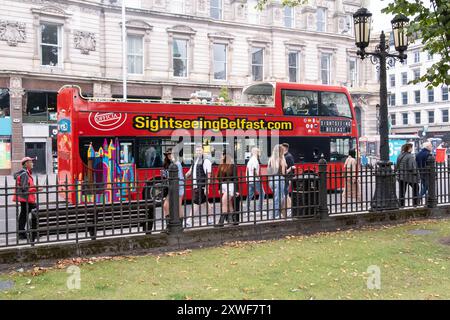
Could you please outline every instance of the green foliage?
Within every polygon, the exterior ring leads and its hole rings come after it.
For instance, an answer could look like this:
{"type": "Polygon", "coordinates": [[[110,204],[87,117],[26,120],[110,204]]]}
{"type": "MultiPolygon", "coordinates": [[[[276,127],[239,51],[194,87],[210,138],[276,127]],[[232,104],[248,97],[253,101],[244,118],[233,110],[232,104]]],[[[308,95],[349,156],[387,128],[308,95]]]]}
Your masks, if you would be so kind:
{"type": "Polygon", "coordinates": [[[223,86],[223,88],[222,86],[219,94],[219,98],[224,98],[224,101],[227,103],[232,101],[232,99],[230,99],[227,87],[223,86]]]}
{"type": "Polygon", "coordinates": [[[450,48],[450,2],[447,0],[430,0],[431,4],[428,8],[422,0],[396,0],[381,11],[384,13],[390,13],[395,15],[402,13],[410,18],[410,25],[408,29],[408,34],[413,41],[421,41],[424,45],[424,50],[433,55],[439,54],[441,59],[428,68],[426,73],[416,80],[412,81],[413,85],[420,82],[426,82],[428,87],[436,87],[443,84],[450,85],[450,58],[449,54],[450,48]]]}
{"type": "MultiPolygon", "coordinates": [[[[282,0],[281,3],[283,6],[294,7],[303,5],[308,3],[308,0],[282,0]]],[[[258,0],[257,5],[256,7],[260,10],[262,10],[268,5],[273,2],[271,1],[273,0],[258,0]]]]}

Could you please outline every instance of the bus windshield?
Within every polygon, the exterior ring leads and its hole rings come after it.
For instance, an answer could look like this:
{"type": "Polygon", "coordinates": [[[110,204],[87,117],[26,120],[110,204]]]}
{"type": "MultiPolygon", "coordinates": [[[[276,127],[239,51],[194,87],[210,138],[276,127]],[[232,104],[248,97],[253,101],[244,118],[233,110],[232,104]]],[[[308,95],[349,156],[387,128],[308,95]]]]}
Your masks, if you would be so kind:
{"type": "Polygon", "coordinates": [[[352,118],[349,101],[344,93],[334,92],[303,91],[299,90],[282,90],[282,97],[283,111],[285,115],[304,116],[324,116],[343,117],[352,118]]]}
{"type": "Polygon", "coordinates": [[[249,105],[249,104],[258,106],[274,106],[274,88],[273,84],[269,83],[261,83],[263,84],[252,85],[244,89],[242,96],[242,100],[241,102],[245,105],[249,105]]]}

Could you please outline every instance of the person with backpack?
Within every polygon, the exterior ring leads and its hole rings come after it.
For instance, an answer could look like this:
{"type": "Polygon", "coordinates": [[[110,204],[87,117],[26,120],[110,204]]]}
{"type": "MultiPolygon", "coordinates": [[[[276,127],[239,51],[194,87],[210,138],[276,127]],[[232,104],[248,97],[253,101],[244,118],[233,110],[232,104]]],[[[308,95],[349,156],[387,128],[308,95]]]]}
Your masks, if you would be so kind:
{"type": "Polygon", "coordinates": [[[195,149],[195,158],[192,165],[188,171],[185,176],[187,178],[192,176],[192,202],[191,213],[189,217],[186,217],[186,227],[192,227],[192,218],[197,210],[200,209],[200,213],[202,212],[201,208],[202,204],[207,203],[209,211],[207,211],[208,219],[208,224],[213,224],[213,213],[212,208],[209,203],[207,197],[205,193],[205,189],[207,188],[208,182],[211,178],[212,164],[210,160],[204,157],[204,151],[202,145],[197,145],[195,149]]]}
{"type": "Polygon", "coordinates": [[[408,187],[411,186],[413,193],[413,205],[416,206],[419,204],[418,194],[419,192],[419,186],[418,184],[419,180],[416,163],[416,160],[414,156],[411,152],[413,147],[411,143],[407,143],[402,146],[401,151],[401,155],[397,158],[396,167],[397,177],[399,185],[399,200],[401,208],[405,205],[405,193],[408,187]]]}
{"type": "MultiPolygon", "coordinates": [[[[34,158],[28,157],[24,157],[21,162],[23,168],[14,174],[14,178],[16,181],[16,191],[13,197],[13,201],[20,204],[20,212],[18,218],[18,240],[26,240],[27,238],[25,227],[27,223],[28,214],[34,209],[36,209],[36,195],[37,189],[36,189],[32,175],[33,163],[34,158]]],[[[31,228],[36,230],[37,223],[35,219],[36,218],[32,218],[32,224],[31,228]]],[[[32,238],[35,239],[35,235],[33,232],[32,238]]]]}

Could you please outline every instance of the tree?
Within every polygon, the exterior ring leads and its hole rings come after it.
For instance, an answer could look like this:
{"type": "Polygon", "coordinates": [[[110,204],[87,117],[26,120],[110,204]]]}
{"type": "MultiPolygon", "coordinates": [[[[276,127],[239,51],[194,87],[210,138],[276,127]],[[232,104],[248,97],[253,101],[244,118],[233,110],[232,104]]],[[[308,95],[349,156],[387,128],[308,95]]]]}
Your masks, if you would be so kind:
{"type": "Polygon", "coordinates": [[[424,45],[424,49],[430,54],[439,54],[441,58],[429,68],[425,74],[411,83],[415,84],[421,82],[426,82],[429,87],[436,87],[443,84],[450,85],[450,57],[449,53],[450,49],[450,2],[447,0],[430,0],[431,4],[429,7],[425,6],[423,0],[395,0],[381,11],[384,13],[399,14],[403,14],[410,18],[410,24],[408,30],[408,35],[412,41],[421,41],[424,45]]]}
{"type": "Polygon", "coordinates": [[[221,89],[219,93],[219,97],[223,98],[226,103],[228,103],[232,101],[229,96],[228,90],[227,87],[223,86],[222,88],[221,86],[221,89]]]}

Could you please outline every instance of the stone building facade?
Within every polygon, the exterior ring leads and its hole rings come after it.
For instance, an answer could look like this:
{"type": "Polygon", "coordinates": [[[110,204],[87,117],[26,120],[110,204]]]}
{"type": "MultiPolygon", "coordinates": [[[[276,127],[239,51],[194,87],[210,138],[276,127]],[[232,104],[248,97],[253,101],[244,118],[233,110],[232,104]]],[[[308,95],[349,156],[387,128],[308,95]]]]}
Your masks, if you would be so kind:
{"type": "MultiPolygon", "coordinates": [[[[361,135],[371,134],[375,129],[373,122],[378,89],[370,86],[376,81],[373,66],[356,57],[351,16],[361,5],[361,0],[310,0],[307,5],[296,8],[284,8],[278,3],[272,3],[262,12],[255,10],[256,0],[127,0],[126,20],[128,83],[128,98],[186,100],[196,91],[207,98],[218,94],[222,87],[226,87],[232,100],[239,101],[242,87],[258,81],[287,81],[307,83],[322,83],[349,87],[361,122],[361,135]]],[[[0,148],[0,173],[8,174],[20,166],[20,160],[25,154],[38,156],[37,171],[51,173],[56,162],[56,93],[63,85],[72,84],[80,86],[85,96],[122,97],[122,75],[121,0],[1,0],[0,5],[0,54],[3,58],[0,73],[0,107],[3,115],[0,120],[0,148]]]]}

